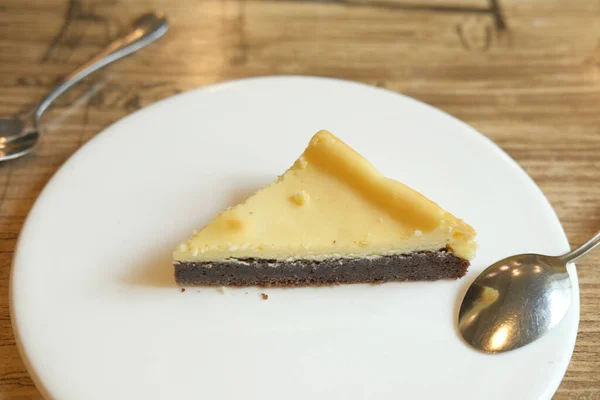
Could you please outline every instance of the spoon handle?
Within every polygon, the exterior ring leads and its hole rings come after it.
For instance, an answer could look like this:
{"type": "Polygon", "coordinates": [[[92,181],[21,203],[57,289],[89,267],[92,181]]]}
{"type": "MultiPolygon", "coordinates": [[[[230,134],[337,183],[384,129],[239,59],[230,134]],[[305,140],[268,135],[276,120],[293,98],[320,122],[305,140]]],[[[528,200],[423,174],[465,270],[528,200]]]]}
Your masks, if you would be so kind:
{"type": "Polygon", "coordinates": [[[564,255],[559,257],[567,263],[573,262],[580,258],[584,256],[592,250],[597,246],[600,245],[600,231],[599,231],[589,240],[575,249],[564,255]]]}
{"type": "Polygon", "coordinates": [[[126,56],[148,45],[165,34],[168,29],[167,19],[161,14],[155,13],[149,13],[143,15],[136,20],[131,31],[124,36],[117,39],[111,43],[99,54],[78,68],[65,78],[65,80],[55,88],[43,99],[35,110],[34,117],[36,126],[42,114],[54,100],[71,87],[89,75],[105,66],[126,56]]]}

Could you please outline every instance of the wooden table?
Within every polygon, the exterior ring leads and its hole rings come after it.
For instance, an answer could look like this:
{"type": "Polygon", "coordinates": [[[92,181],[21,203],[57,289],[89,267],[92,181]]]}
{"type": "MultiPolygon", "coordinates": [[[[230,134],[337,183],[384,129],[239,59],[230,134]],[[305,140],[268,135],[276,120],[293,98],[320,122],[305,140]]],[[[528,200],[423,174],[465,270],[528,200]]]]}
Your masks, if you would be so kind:
{"type": "MultiPolygon", "coordinates": [[[[83,144],[108,125],[137,109],[172,94],[211,83],[249,76],[287,74],[330,76],[365,82],[397,91],[434,105],[462,119],[495,141],[522,165],[543,190],[558,213],[572,245],[584,241],[600,227],[600,2],[584,0],[381,0],[349,1],[170,0],[1,0],[0,5],[0,115],[11,115],[32,106],[54,83],[125,30],[132,18],[149,9],[166,11],[172,28],[160,42],[132,57],[118,63],[72,90],[45,116],[42,141],[34,155],[0,165],[0,399],[34,399],[40,397],[19,358],[11,328],[8,299],[9,274],[15,244],[25,218],[42,188],[60,165],[83,144]]],[[[581,288],[581,325],[573,358],[555,399],[600,399],[600,251],[577,264],[581,288]]]]}

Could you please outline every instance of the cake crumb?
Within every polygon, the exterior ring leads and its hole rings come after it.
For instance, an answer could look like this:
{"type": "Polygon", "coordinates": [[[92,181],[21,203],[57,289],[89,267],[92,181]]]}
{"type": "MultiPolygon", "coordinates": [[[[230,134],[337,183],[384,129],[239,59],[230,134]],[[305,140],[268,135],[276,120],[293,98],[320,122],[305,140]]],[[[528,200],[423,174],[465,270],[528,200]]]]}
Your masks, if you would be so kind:
{"type": "Polygon", "coordinates": [[[263,300],[268,300],[268,296],[269,298],[268,294],[264,293],[261,293],[261,296],[263,300]]]}
{"type": "Polygon", "coordinates": [[[334,282],[335,287],[336,286],[340,286],[341,285],[340,282],[336,281],[337,282],[334,282]]]}
{"type": "Polygon", "coordinates": [[[305,205],[309,200],[309,195],[303,189],[292,196],[291,199],[298,205],[305,205]]]}
{"type": "Polygon", "coordinates": [[[222,294],[225,295],[226,293],[226,288],[224,286],[220,286],[217,290],[222,294]]]}
{"type": "Polygon", "coordinates": [[[180,290],[182,293],[185,292],[186,289],[185,288],[181,288],[180,290]]]}
{"type": "Polygon", "coordinates": [[[300,157],[298,160],[298,166],[301,170],[302,169],[306,168],[308,164],[304,157],[300,157]]]}

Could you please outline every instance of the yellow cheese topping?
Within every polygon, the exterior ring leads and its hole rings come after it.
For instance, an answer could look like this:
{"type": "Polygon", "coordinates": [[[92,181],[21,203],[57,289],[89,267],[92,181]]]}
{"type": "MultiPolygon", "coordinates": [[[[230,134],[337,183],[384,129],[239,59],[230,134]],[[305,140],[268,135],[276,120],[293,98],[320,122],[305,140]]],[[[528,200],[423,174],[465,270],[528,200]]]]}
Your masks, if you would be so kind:
{"type": "Polygon", "coordinates": [[[343,142],[327,131],[319,131],[311,140],[306,150],[290,169],[274,183],[259,191],[242,203],[223,212],[190,239],[179,246],[174,253],[174,260],[212,260],[254,258],[281,259],[346,257],[391,255],[423,250],[438,250],[446,247],[459,257],[470,260],[474,257],[476,246],[474,229],[416,191],[396,181],[384,177],[367,161],[343,142]]]}

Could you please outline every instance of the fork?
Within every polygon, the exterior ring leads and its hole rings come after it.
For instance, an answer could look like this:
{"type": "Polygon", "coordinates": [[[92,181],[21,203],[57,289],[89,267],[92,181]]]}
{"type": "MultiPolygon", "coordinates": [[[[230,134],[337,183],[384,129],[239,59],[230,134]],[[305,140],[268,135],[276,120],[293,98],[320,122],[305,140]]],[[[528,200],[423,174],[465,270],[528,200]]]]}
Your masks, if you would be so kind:
{"type": "Polygon", "coordinates": [[[145,13],[134,22],[131,30],[125,35],[112,42],[99,54],[76,69],[40,101],[40,103],[32,109],[13,118],[0,118],[0,161],[11,160],[22,156],[32,151],[35,147],[39,140],[39,124],[42,114],[58,97],[83,79],[109,64],[135,52],[145,47],[164,35],[168,30],[167,18],[161,13],[145,13]]]}

